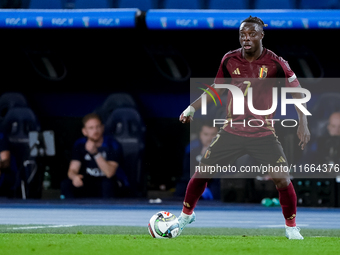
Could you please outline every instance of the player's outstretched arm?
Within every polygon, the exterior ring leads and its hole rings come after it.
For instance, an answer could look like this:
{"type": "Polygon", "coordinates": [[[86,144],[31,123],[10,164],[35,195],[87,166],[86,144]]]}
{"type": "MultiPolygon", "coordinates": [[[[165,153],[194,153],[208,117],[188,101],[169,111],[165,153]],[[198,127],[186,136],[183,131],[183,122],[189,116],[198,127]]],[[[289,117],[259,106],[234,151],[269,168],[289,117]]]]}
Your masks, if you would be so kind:
{"type": "MultiPolygon", "coordinates": [[[[186,108],[181,114],[179,118],[179,122],[180,121],[183,123],[188,123],[193,120],[194,113],[201,108],[201,99],[203,94],[207,94],[206,93],[205,91],[202,95],[186,108]]],[[[215,91],[221,96],[226,89],[224,88],[215,88],[215,91]]],[[[214,100],[210,97],[206,97],[207,99],[207,104],[208,104],[214,100]]],[[[216,85],[214,84],[211,86],[213,87],[216,85]]],[[[206,89],[209,90],[211,89],[206,89]]]]}
{"type": "MultiPolygon", "coordinates": [[[[299,147],[300,145],[302,150],[303,150],[310,139],[310,133],[308,127],[307,117],[299,108],[295,106],[295,108],[297,112],[299,120],[298,130],[297,131],[297,135],[300,141],[299,143],[299,147]]],[[[292,97],[295,99],[300,99],[305,97],[304,94],[300,93],[291,93],[292,97]]],[[[301,104],[307,109],[307,107],[306,103],[301,104]]],[[[300,84],[299,87],[301,87],[300,84]]]]}

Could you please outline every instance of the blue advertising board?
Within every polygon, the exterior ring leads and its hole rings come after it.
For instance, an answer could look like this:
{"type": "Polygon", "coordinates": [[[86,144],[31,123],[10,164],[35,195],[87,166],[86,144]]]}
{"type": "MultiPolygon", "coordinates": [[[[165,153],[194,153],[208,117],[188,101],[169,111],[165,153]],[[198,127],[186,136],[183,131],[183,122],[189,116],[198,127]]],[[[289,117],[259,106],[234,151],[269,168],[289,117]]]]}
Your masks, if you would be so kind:
{"type": "Polygon", "coordinates": [[[235,29],[239,28],[241,21],[245,19],[250,15],[259,17],[268,25],[267,29],[313,29],[340,28],[340,10],[148,10],[146,17],[146,24],[149,29],[222,29],[235,29]]]}
{"type": "Polygon", "coordinates": [[[141,12],[137,9],[97,9],[75,10],[35,10],[31,9],[9,10],[2,9],[0,12],[0,28],[106,28],[132,28],[136,27],[136,18],[141,12]]]}
{"type": "MultiPolygon", "coordinates": [[[[174,29],[178,30],[185,29],[237,29],[242,21],[250,15],[260,17],[268,25],[267,29],[332,29],[340,28],[340,10],[174,10],[162,9],[158,10],[152,9],[146,13],[146,24],[148,29],[174,29]]],[[[136,18],[142,12],[138,9],[77,9],[45,10],[23,9],[0,9],[0,28],[105,28],[136,28],[136,18]]]]}

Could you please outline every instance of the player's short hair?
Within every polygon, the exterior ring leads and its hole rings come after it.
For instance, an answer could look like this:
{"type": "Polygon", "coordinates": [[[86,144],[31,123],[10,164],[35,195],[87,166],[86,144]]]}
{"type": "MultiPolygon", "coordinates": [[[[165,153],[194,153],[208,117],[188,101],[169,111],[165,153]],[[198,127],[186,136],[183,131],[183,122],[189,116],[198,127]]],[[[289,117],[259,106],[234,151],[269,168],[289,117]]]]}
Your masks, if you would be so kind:
{"type": "Polygon", "coordinates": [[[250,16],[241,22],[241,24],[245,22],[254,23],[258,24],[259,25],[263,28],[263,27],[267,27],[268,25],[264,23],[262,19],[257,17],[254,17],[250,15],[250,16]]]}
{"type": "Polygon", "coordinates": [[[86,115],[85,115],[82,120],[83,127],[85,127],[85,126],[88,120],[89,121],[91,119],[96,119],[100,121],[102,124],[102,121],[99,115],[95,113],[90,113],[86,115]]]}

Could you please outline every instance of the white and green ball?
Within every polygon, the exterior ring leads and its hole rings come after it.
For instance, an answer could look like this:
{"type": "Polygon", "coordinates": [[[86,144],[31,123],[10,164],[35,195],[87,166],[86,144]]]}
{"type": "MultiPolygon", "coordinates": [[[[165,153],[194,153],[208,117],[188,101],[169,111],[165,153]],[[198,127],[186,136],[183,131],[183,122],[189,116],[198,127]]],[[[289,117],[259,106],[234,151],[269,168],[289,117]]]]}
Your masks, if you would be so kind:
{"type": "Polygon", "coordinates": [[[155,238],[173,238],[177,236],[178,235],[179,227],[179,223],[177,218],[175,215],[165,211],[160,211],[151,217],[151,218],[148,225],[148,230],[150,235],[155,238]]]}

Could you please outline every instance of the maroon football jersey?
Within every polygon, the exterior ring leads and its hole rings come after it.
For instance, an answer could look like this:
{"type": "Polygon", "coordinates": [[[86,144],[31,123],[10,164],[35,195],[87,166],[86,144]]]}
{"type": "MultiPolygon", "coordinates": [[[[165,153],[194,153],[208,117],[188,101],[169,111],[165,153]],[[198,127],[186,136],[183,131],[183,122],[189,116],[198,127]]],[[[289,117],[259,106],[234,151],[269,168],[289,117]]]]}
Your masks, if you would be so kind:
{"type": "Polygon", "coordinates": [[[267,49],[263,48],[263,52],[259,58],[251,62],[247,61],[242,55],[242,48],[226,53],[222,60],[215,80],[215,84],[231,84],[241,89],[244,95],[244,115],[233,115],[232,93],[229,90],[227,98],[227,122],[223,127],[225,131],[236,135],[248,137],[261,137],[275,133],[273,126],[274,121],[271,121],[276,113],[265,115],[256,115],[249,110],[247,98],[248,87],[252,87],[253,93],[253,105],[256,110],[266,110],[271,108],[272,104],[273,87],[285,86],[288,87],[295,87],[299,86],[299,82],[294,73],[289,67],[288,62],[271,51],[267,49]],[[249,121],[254,119],[259,121],[249,121]]]}

